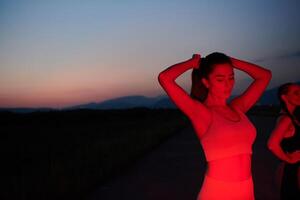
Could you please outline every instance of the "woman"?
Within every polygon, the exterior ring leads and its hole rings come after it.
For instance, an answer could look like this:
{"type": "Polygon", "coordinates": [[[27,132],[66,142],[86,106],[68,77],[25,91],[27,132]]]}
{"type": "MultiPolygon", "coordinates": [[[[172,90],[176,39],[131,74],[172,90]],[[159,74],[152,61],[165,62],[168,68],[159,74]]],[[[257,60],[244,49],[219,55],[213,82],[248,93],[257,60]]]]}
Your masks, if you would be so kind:
{"type": "Polygon", "coordinates": [[[200,60],[200,55],[195,55],[190,59],[181,63],[176,64],[159,73],[159,82],[168,95],[180,110],[188,116],[203,147],[208,164],[203,184],[198,196],[198,200],[254,200],[254,195],[251,171],[251,162],[252,144],[256,135],[256,130],[245,114],[255,103],[261,95],[267,86],[271,78],[271,72],[259,66],[227,56],[221,53],[213,53],[200,60]],[[235,82],[234,75],[234,68],[245,72],[251,76],[254,80],[245,92],[228,103],[227,102],[233,88],[235,82]],[[175,79],[188,70],[193,68],[191,97],[180,86],[176,84],[175,79]]]}
{"type": "Polygon", "coordinates": [[[278,97],[280,101],[281,109],[282,109],[277,123],[275,128],[272,133],[268,141],[268,147],[277,157],[283,161],[283,174],[281,180],[280,198],[284,200],[296,199],[300,199],[299,188],[299,172],[300,150],[300,138],[299,111],[296,110],[296,107],[300,105],[300,86],[296,84],[292,83],[286,83],[279,87],[278,93],[278,97]],[[296,118],[297,115],[298,121],[296,118]]]}

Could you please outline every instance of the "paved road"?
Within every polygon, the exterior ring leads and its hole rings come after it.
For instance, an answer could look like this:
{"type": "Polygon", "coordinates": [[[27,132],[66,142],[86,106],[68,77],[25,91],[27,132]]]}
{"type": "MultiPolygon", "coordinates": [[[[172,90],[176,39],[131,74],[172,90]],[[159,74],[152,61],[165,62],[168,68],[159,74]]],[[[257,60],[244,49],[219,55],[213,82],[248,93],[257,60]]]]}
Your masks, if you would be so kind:
{"type": "MultiPolygon", "coordinates": [[[[129,170],[124,174],[99,187],[92,195],[91,200],[118,200],[122,199],[139,200],[165,200],[169,199],[176,200],[195,200],[201,187],[205,170],[205,162],[203,152],[199,142],[192,128],[188,127],[177,134],[139,161],[129,170]]],[[[253,164],[252,168],[255,187],[256,200],[277,200],[278,195],[278,191],[275,186],[274,180],[274,176],[278,160],[266,149],[265,144],[267,138],[270,132],[273,127],[274,119],[269,117],[251,117],[258,130],[257,138],[253,150],[253,164]]]]}

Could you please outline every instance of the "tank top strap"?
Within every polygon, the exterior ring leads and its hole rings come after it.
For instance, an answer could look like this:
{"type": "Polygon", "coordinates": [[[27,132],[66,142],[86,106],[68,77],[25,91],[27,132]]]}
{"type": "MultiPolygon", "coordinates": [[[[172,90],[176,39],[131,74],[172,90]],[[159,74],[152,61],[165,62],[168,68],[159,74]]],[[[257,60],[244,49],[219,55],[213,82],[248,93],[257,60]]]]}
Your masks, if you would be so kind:
{"type": "Polygon", "coordinates": [[[247,116],[247,115],[239,109],[233,108],[235,107],[230,107],[233,111],[237,113],[241,119],[241,121],[243,117],[243,119],[248,117],[247,116]]]}
{"type": "Polygon", "coordinates": [[[278,117],[284,117],[285,116],[290,118],[293,125],[296,127],[298,126],[299,128],[300,124],[297,123],[295,118],[292,114],[284,112],[280,112],[278,117]]]}

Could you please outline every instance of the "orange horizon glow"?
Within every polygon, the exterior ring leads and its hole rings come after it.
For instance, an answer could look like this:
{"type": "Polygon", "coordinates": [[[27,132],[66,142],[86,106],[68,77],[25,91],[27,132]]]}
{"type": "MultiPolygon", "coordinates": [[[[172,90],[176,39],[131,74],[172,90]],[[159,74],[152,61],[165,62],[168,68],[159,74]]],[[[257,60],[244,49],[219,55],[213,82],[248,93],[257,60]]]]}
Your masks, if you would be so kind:
{"type": "MultiPolygon", "coordinates": [[[[299,81],[299,37],[300,31],[298,2],[277,2],[267,3],[257,0],[246,2],[220,2],[192,1],[191,3],[153,0],[151,1],[129,1],[125,3],[105,1],[76,1],[71,3],[67,1],[50,1],[46,3],[39,1],[34,1],[14,3],[13,1],[1,1],[0,19],[1,23],[0,46],[0,107],[62,107],[93,102],[99,102],[119,97],[132,95],[153,96],[165,94],[159,86],[157,79],[158,74],[169,66],[191,58],[194,53],[198,53],[204,56],[215,51],[223,52],[229,56],[255,62],[273,71],[273,78],[270,84],[270,88],[277,86],[285,82],[299,81]]],[[[237,93],[243,90],[249,81],[237,72],[237,93]]],[[[186,72],[178,81],[184,89],[189,90],[190,82],[190,72],[186,72]]]]}

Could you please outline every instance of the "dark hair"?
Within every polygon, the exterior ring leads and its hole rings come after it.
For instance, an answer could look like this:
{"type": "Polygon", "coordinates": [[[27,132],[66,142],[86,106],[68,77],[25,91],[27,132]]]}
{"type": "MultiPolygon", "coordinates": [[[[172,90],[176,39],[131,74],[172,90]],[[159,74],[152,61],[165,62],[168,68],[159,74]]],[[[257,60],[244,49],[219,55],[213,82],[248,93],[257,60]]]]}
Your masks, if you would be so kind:
{"type": "Polygon", "coordinates": [[[202,82],[202,78],[206,78],[207,79],[209,74],[213,71],[215,66],[218,64],[230,63],[231,65],[231,58],[226,55],[222,53],[216,52],[215,52],[206,56],[205,58],[201,58],[200,65],[198,69],[193,69],[192,74],[192,78],[191,97],[198,100],[202,102],[204,102],[207,97],[208,93],[208,89],[206,87],[202,82]]]}
{"type": "Polygon", "coordinates": [[[300,106],[297,106],[294,111],[293,114],[295,120],[300,123],[300,106]]]}
{"type": "Polygon", "coordinates": [[[278,89],[277,95],[280,103],[280,108],[284,111],[290,116],[291,116],[291,114],[288,109],[286,104],[281,97],[283,95],[287,94],[289,90],[289,87],[295,84],[290,82],[288,83],[282,84],[278,89]]]}

